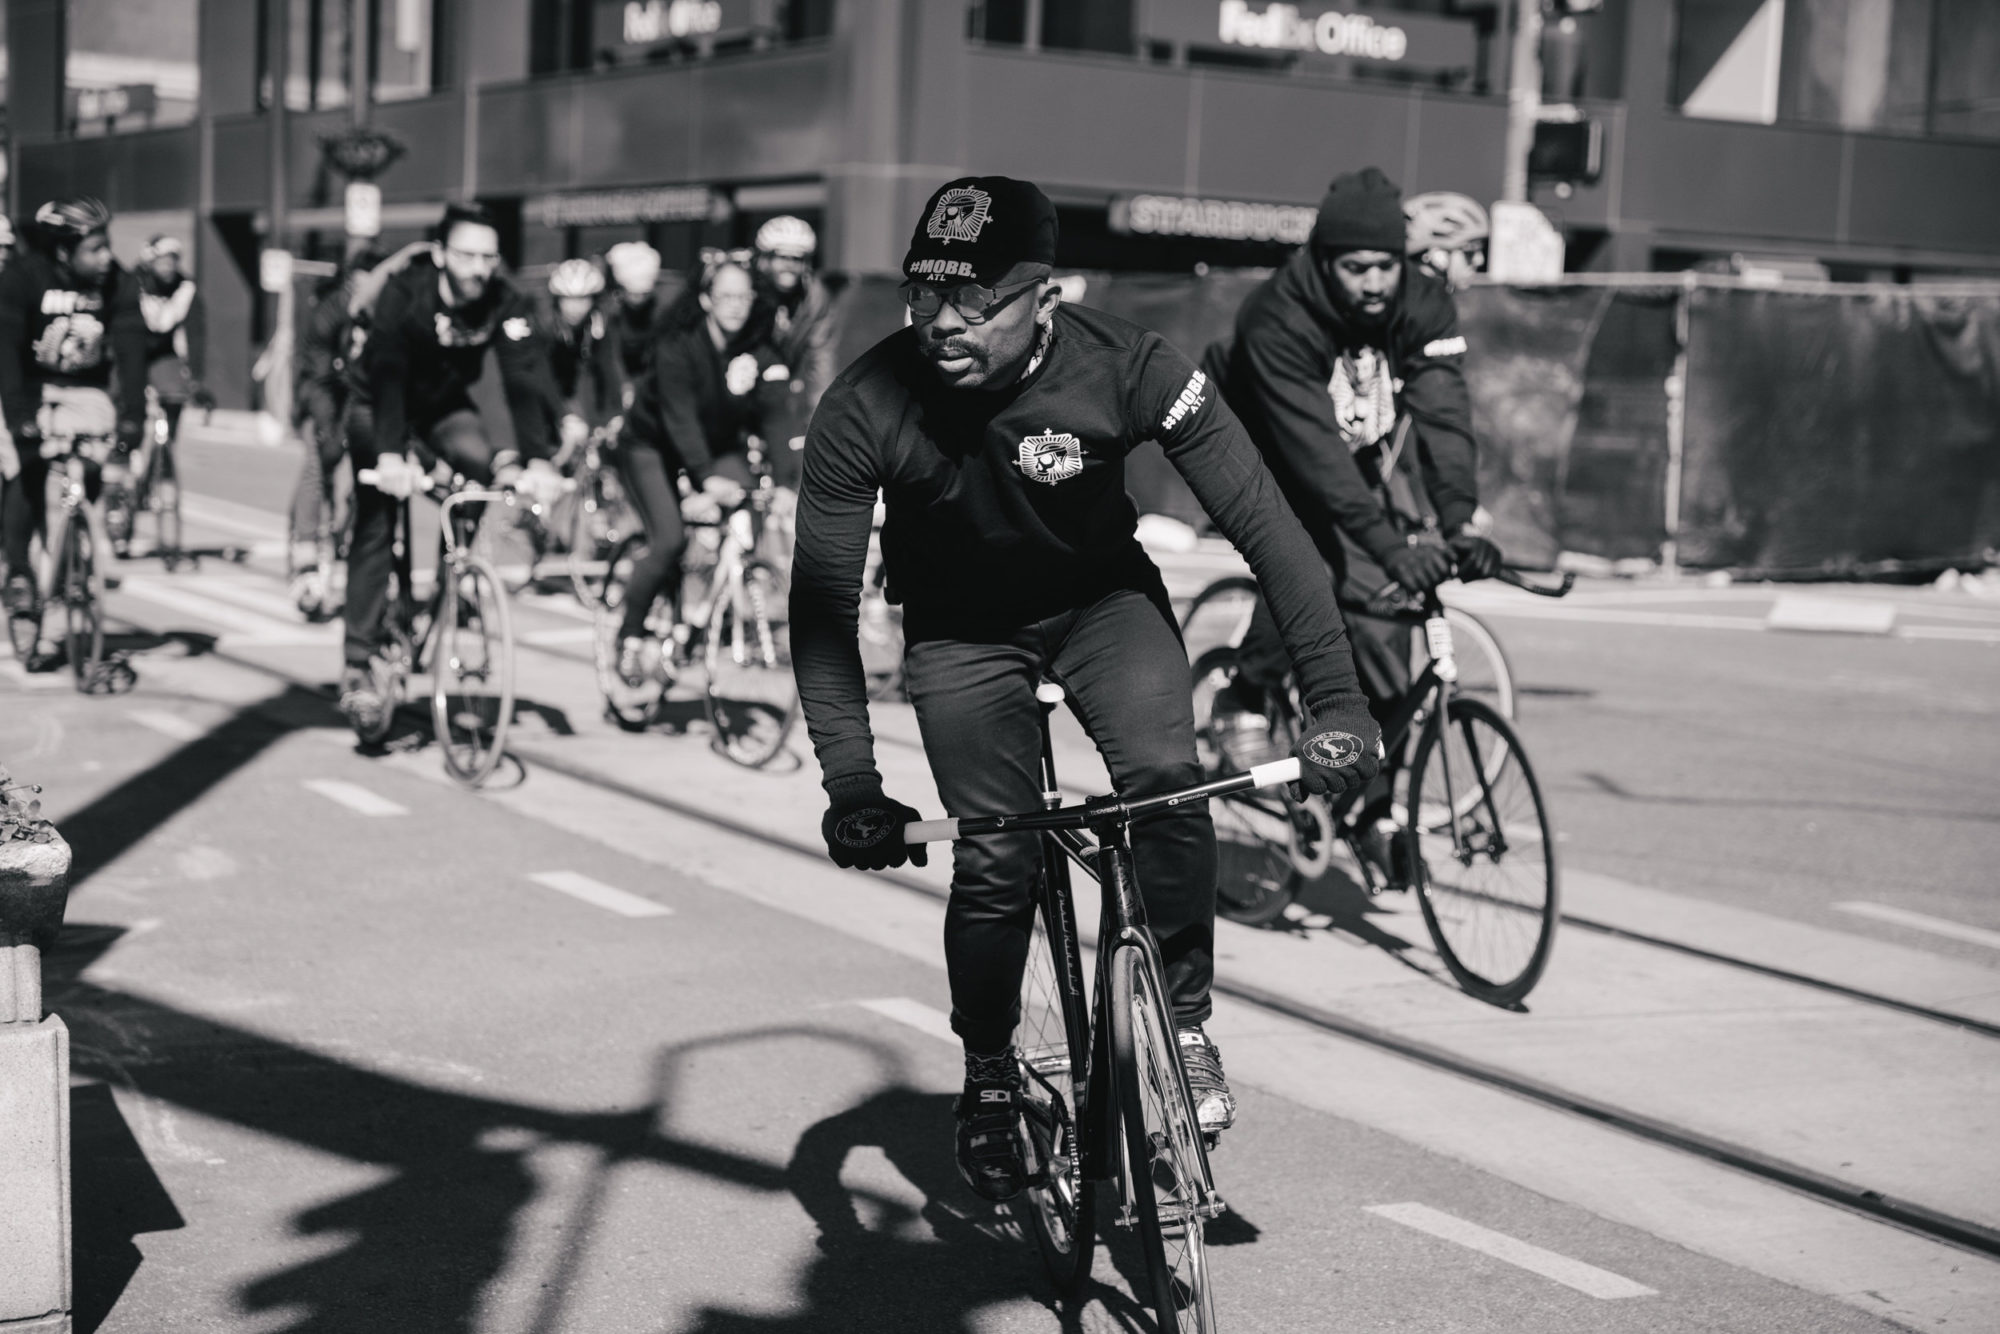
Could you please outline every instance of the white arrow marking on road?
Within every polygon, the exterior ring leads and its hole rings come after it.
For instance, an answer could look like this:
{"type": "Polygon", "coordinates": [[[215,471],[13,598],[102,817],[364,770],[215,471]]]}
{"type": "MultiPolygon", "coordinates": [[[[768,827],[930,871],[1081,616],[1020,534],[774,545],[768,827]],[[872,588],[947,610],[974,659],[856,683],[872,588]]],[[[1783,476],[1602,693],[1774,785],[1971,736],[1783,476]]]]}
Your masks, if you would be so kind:
{"type": "Polygon", "coordinates": [[[140,709],[130,711],[129,718],[140,725],[170,738],[183,741],[190,741],[205,735],[206,729],[188,719],[159,710],[140,709]]]}
{"type": "Polygon", "coordinates": [[[667,906],[613,887],[573,871],[559,870],[530,873],[528,879],[545,887],[629,918],[657,917],[671,915],[673,910],[667,906]]]}
{"type": "Polygon", "coordinates": [[[856,1005],[882,1016],[904,1024],[954,1045],[961,1045],[961,1039],[951,1028],[948,1014],[903,996],[855,1001],[856,1005]]]}
{"type": "Polygon", "coordinates": [[[1866,902],[1838,902],[1833,907],[1847,913],[2000,950],[2000,932],[1968,925],[1890,906],[1866,902]]]}
{"type": "Polygon", "coordinates": [[[1366,1211],[1514,1265],[1598,1299],[1608,1300],[1657,1295],[1654,1290],[1605,1270],[1500,1233],[1416,1202],[1368,1206],[1366,1211]]]}
{"type": "Polygon", "coordinates": [[[407,808],[361,786],[341,780],[327,779],[303,780],[304,787],[337,803],[363,816],[376,817],[400,816],[408,813],[407,808]]]}

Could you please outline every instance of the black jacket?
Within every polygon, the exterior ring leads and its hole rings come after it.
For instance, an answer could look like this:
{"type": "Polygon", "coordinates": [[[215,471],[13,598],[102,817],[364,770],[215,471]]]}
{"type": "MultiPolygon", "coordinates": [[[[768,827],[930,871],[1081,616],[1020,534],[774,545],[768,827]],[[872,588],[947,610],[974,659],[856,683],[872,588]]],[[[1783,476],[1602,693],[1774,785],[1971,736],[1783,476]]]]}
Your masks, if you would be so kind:
{"type": "Polygon", "coordinates": [[[1367,331],[1347,320],[1336,306],[1310,247],[1302,247],[1246,301],[1239,313],[1228,364],[1225,393],[1313,537],[1330,559],[1337,527],[1378,561],[1405,541],[1355,462],[1340,430],[1330,389],[1337,360],[1366,344],[1386,353],[1391,374],[1402,382],[1396,404],[1413,419],[1422,479],[1443,531],[1449,533],[1471,518],[1478,502],[1470,403],[1461,365],[1466,344],[1459,332],[1455,304],[1443,283],[1406,262],[1399,297],[1387,326],[1367,331]]]}
{"type": "Polygon", "coordinates": [[[1315,553],[1238,422],[1200,371],[1159,335],[1100,312],[1061,305],[1044,361],[1018,384],[998,392],[947,389],[922,357],[909,328],[885,338],[832,382],[807,432],[791,599],[793,659],[805,715],[826,783],[875,774],[857,636],[857,606],[878,487],[887,503],[882,545],[889,581],[907,604],[909,620],[957,637],[972,637],[1084,607],[1119,589],[1159,590],[1160,576],[1135,537],[1138,514],[1125,489],[1125,457],[1142,441],[1157,440],[1215,522],[1245,556],[1267,595],[1311,707],[1359,690],[1344,626],[1315,553]]]}
{"type": "Polygon", "coordinates": [[[79,288],[51,257],[25,246],[0,274],[0,410],[10,431],[36,421],[44,384],[116,389],[117,418],[121,435],[135,438],[146,420],[146,325],[140,310],[138,284],[130,273],[114,264],[98,288],[79,288]]]}
{"type": "Polygon", "coordinates": [[[295,364],[295,425],[311,421],[316,437],[323,442],[339,438],[341,415],[349,391],[344,374],[350,352],[353,326],[348,307],[353,288],[353,276],[349,274],[323,288],[312,305],[298,337],[295,364]]]}
{"type": "Polygon", "coordinates": [[[748,435],[761,433],[763,417],[774,396],[788,389],[789,376],[780,373],[775,350],[768,339],[768,323],[751,322],[718,351],[705,322],[662,337],[656,345],[651,370],[639,383],[624,429],[624,443],[653,447],[701,480],[717,457],[744,451],[748,435]],[[729,365],[746,356],[754,369],[741,392],[733,392],[729,382],[729,365]]]}
{"type": "Polygon", "coordinates": [[[411,433],[425,431],[444,415],[470,406],[469,390],[479,380],[489,348],[499,367],[520,453],[525,458],[552,457],[560,402],[531,303],[497,274],[477,302],[454,308],[445,303],[440,291],[441,272],[428,257],[418,256],[385,284],[374,304],[365,346],[350,377],[354,394],[373,406],[376,442],[383,451],[402,451],[411,433]]]}

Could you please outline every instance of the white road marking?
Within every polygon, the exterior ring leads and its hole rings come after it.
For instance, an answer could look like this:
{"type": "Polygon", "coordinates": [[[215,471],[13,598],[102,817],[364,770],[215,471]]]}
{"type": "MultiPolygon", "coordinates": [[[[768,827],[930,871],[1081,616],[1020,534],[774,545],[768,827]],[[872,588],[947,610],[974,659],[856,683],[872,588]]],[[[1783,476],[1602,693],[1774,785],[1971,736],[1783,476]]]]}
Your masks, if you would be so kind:
{"type": "Polygon", "coordinates": [[[1867,902],[1850,901],[1833,904],[1836,909],[1855,915],[2000,950],[2000,931],[1976,927],[1886,905],[1867,902]]]}
{"type": "Polygon", "coordinates": [[[613,887],[573,871],[557,870],[532,873],[527,877],[535,883],[593,905],[629,918],[670,916],[673,910],[667,906],[613,887]]]}
{"type": "Polygon", "coordinates": [[[2000,629],[1995,629],[1970,626],[1906,625],[1895,628],[1895,637],[1913,640],[1934,640],[2000,644],[2000,629]]]}
{"type": "Polygon", "coordinates": [[[241,633],[253,635],[267,634],[282,624],[268,617],[251,613],[181,588],[169,587],[164,582],[146,578],[128,578],[123,583],[121,591],[155,604],[198,617],[207,622],[241,633]]]}
{"type": "Polygon", "coordinates": [[[181,500],[183,515],[188,520],[258,538],[283,538],[286,528],[284,517],[259,508],[183,490],[181,500]]]}
{"type": "Polygon", "coordinates": [[[961,1039],[951,1028],[948,1014],[904,996],[854,1001],[857,1006],[911,1027],[957,1046],[961,1044],[961,1039]]]}
{"type": "Polygon", "coordinates": [[[133,722],[170,738],[183,741],[194,740],[206,734],[206,730],[195,722],[161,710],[145,709],[130,710],[128,715],[133,722]]]}
{"type": "Polygon", "coordinates": [[[407,808],[357,784],[335,779],[313,779],[302,782],[304,787],[363,816],[376,817],[402,816],[408,813],[407,808]]]}
{"type": "Polygon", "coordinates": [[[588,626],[571,626],[524,632],[519,637],[522,643],[546,647],[593,643],[596,636],[595,628],[588,626]]]}
{"type": "Polygon", "coordinates": [[[1892,602],[1780,593],[1767,611],[1766,624],[1770,629],[1804,632],[1886,635],[1894,630],[1897,608],[1892,602]]]}
{"type": "Polygon", "coordinates": [[[268,616],[281,625],[290,626],[302,624],[303,620],[294,603],[280,593],[269,588],[254,586],[225,578],[203,578],[198,585],[201,593],[268,616]]]}
{"type": "Polygon", "coordinates": [[[1520,1267],[1590,1296],[1606,1300],[1658,1295],[1654,1290],[1613,1273],[1486,1228],[1417,1202],[1367,1206],[1366,1211],[1400,1224],[1520,1267]]]}
{"type": "Polygon", "coordinates": [[[567,595],[524,591],[516,596],[517,602],[562,617],[594,623],[595,614],[579,605],[573,598],[567,595]]]}

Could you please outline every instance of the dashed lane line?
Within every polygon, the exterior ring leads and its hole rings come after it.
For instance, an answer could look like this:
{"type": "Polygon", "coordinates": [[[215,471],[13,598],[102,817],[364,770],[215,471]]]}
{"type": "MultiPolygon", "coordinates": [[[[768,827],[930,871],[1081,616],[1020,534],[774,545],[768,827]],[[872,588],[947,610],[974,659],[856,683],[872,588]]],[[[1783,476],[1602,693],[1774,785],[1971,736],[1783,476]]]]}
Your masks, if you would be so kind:
{"type": "Polygon", "coordinates": [[[133,709],[127,716],[134,722],[148,729],[175,740],[184,741],[195,740],[206,734],[206,729],[191,720],[161,710],[149,709],[133,709]]]}
{"type": "Polygon", "coordinates": [[[628,918],[646,918],[672,915],[673,910],[667,906],[606,884],[576,872],[565,870],[555,870],[531,873],[526,878],[544,887],[628,918]]]}
{"type": "Polygon", "coordinates": [[[360,785],[336,779],[312,779],[302,781],[305,788],[339,804],[362,816],[373,817],[391,817],[408,814],[407,808],[360,785]]]}
{"type": "Polygon", "coordinates": [[[1995,931],[1886,905],[1860,901],[1847,901],[1834,904],[1835,909],[1854,915],[1995,949],[2000,949],[2000,931],[1995,931]]]}
{"type": "Polygon", "coordinates": [[[855,1005],[957,1046],[962,1041],[951,1028],[948,1015],[937,1009],[906,997],[889,997],[854,1001],[855,1005]]]}
{"type": "Polygon", "coordinates": [[[1415,1202],[1367,1206],[1366,1211],[1402,1225],[1495,1258],[1603,1301],[1657,1295],[1656,1291],[1624,1277],[1415,1202]]]}

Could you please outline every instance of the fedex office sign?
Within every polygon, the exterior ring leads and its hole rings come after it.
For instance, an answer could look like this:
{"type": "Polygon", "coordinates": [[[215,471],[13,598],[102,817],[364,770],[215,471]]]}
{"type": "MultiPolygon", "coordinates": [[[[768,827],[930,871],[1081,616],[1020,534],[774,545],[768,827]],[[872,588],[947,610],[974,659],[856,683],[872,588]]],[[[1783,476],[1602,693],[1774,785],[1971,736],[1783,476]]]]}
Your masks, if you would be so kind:
{"type": "Polygon", "coordinates": [[[1298,50],[1329,56],[1354,57],[1387,61],[1402,61],[1409,48],[1408,34],[1403,28],[1382,25],[1366,13],[1346,13],[1330,10],[1307,16],[1296,4],[1272,3],[1259,12],[1244,0],[1222,0],[1219,11],[1219,39],[1224,44],[1279,51],[1298,50]]]}

